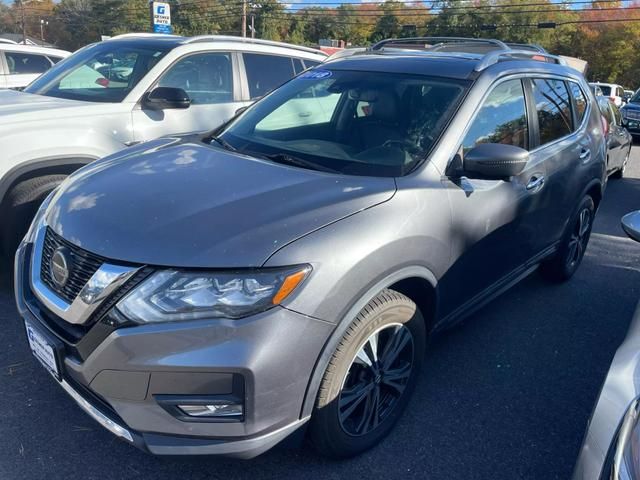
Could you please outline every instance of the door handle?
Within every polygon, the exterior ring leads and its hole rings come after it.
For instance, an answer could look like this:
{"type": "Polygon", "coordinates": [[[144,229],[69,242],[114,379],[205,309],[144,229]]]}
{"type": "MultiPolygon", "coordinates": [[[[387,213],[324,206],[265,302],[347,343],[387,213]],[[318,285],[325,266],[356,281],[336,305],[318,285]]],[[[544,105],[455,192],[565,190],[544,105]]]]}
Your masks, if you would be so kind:
{"type": "Polygon", "coordinates": [[[534,193],[538,191],[543,187],[545,182],[545,177],[540,174],[536,174],[531,177],[531,178],[527,184],[526,189],[533,192],[534,193]]]}
{"type": "Polygon", "coordinates": [[[583,161],[587,161],[590,157],[591,153],[589,149],[583,149],[580,154],[579,157],[579,159],[583,161]]]}

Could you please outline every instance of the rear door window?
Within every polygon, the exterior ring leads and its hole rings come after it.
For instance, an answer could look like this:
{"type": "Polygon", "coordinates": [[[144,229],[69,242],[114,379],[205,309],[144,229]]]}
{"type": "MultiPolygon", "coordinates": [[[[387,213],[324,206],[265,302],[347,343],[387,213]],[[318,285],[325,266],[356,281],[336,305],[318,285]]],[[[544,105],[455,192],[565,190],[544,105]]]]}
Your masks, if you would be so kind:
{"type": "Polygon", "coordinates": [[[521,79],[506,81],[496,86],[486,99],[472,124],[463,142],[463,152],[467,151],[482,143],[496,143],[513,145],[526,149],[528,144],[528,131],[525,99],[521,79]]]}
{"type": "Polygon", "coordinates": [[[10,52],[5,52],[5,56],[9,69],[9,74],[38,74],[47,71],[52,65],[50,61],[43,55],[21,53],[17,52],[10,52]]]}
{"type": "Polygon", "coordinates": [[[573,126],[569,95],[564,81],[553,79],[533,79],[532,86],[534,99],[536,106],[540,138],[540,145],[550,143],[572,133],[573,126]]]}
{"type": "Polygon", "coordinates": [[[294,69],[294,58],[282,56],[248,53],[243,53],[243,57],[249,88],[250,99],[255,99],[263,96],[272,90],[281,85],[293,77],[297,73],[294,69]]]}

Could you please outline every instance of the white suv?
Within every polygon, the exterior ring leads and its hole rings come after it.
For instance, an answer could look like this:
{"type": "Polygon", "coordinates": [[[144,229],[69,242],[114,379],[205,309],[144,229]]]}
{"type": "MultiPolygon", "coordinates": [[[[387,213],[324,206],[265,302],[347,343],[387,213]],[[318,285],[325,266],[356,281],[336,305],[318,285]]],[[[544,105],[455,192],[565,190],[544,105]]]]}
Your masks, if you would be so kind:
{"type": "Polygon", "coordinates": [[[27,228],[35,210],[43,198],[75,169],[131,145],[165,135],[202,131],[220,125],[233,116],[237,110],[248,105],[302,71],[325,60],[326,55],[317,50],[280,43],[234,37],[210,36],[188,38],[170,35],[144,34],[128,34],[85,47],[58,64],[21,92],[10,90],[0,91],[0,137],[2,141],[2,158],[0,165],[0,239],[4,252],[10,255],[27,228]]]}
{"type": "Polygon", "coordinates": [[[3,41],[0,45],[0,88],[22,88],[28,85],[39,76],[61,60],[72,54],[67,51],[49,48],[26,45],[21,45],[3,41]]]}
{"type": "Polygon", "coordinates": [[[624,88],[617,84],[594,82],[596,83],[590,83],[590,86],[595,87],[595,86],[599,87],[602,92],[602,95],[609,98],[611,102],[613,102],[619,109],[624,103],[624,88]]]}

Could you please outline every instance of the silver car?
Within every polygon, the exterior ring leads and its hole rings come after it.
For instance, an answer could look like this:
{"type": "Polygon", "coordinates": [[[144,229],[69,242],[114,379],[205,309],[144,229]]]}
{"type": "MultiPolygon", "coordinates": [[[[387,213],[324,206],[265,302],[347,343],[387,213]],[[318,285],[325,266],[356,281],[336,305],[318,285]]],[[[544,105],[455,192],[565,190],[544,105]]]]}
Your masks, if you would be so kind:
{"type": "MultiPolygon", "coordinates": [[[[640,478],[640,304],[639,304],[624,341],[617,351],[611,365],[592,415],[574,473],[573,480],[636,480],[640,478]]],[[[640,210],[624,216],[622,222],[623,228],[630,238],[640,243],[640,210]]]]}
{"type": "Polygon", "coordinates": [[[83,409],[118,436],[155,454],[220,454],[247,457],[256,456],[306,424],[311,442],[323,455],[349,457],[374,446],[390,432],[407,405],[418,378],[429,334],[458,322],[538,268],[552,282],[568,281],[581,263],[606,180],[606,146],[599,109],[582,75],[548,54],[513,50],[497,40],[456,40],[448,51],[405,51],[392,41],[306,71],[265,97],[228,124],[211,132],[156,139],[99,161],[75,173],[44,202],[16,256],[16,297],[33,353],[83,409]]]}

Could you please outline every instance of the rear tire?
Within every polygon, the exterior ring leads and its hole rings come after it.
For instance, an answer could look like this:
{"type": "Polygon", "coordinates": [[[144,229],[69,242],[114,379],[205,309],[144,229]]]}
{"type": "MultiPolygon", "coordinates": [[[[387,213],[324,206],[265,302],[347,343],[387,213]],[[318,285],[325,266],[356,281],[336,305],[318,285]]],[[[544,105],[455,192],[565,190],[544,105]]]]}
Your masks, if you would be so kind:
{"type": "Polygon", "coordinates": [[[36,212],[47,195],[61,183],[68,176],[64,175],[48,175],[27,180],[16,185],[9,193],[5,199],[2,217],[2,230],[0,239],[3,252],[9,259],[13,256],[18,245],[26,233],[36,212]]]}
{"type": "Polygon", "coordinates": [[[323,455],[336,458],[350,457],[366,451],[378,443],[390,432],[405,409],[418,378],[418,374],[424,358],[426,339],[426,332],[424,320],[415,303],[405,296],[395,291],[386,289],[369,302],[353,321],[343,336],[326,369],[319,391],[316,404],[309,427],[309,438],[314,447],[323,455]]]}
{"type": "Polygon", "coordinates": [[[557,253],[551,258],[543,262],[540,267],[540,272],[547,280],[555,282],[564,282],[570,279],[576,272],[584,256],[585,251],[587,247],[593,224],[595,209],[594,201],[591,196],[587,195],[581,201],[578,208],[571,218],[568,224],[568,229],[564,236],[557,253]]]}

